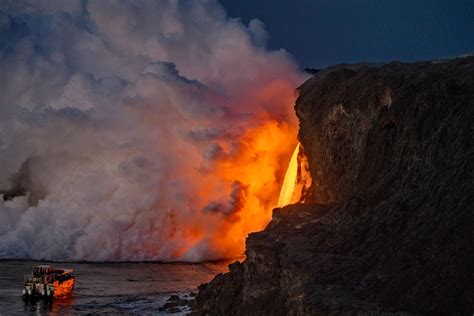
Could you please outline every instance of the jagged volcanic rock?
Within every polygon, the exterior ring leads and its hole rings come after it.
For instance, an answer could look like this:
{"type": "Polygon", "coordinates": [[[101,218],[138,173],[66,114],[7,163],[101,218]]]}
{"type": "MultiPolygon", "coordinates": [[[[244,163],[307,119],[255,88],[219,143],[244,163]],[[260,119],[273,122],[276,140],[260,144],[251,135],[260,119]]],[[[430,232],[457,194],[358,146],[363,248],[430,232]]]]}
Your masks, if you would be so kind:
{"type": "Polygon", "coordinates": [[[308,156],[313,183],[310,200],[305,204],[290,205],[274,211],[273,220],[264,231],[250,235],[247,241],[247,260],[232,265],[229,273],[218,276],[208,284],[200,286],[196,301],[196,313],[216,315],[287,315],[359,313],[434,314],[470,314],[474,313],[473,244],[473,155],[474,57],[408,64],[395,63],[379,66],[353,66],[335,67],[319,72],[299,88],[300,95],[295,108],[300,121],[299,138],[308,156]]]}

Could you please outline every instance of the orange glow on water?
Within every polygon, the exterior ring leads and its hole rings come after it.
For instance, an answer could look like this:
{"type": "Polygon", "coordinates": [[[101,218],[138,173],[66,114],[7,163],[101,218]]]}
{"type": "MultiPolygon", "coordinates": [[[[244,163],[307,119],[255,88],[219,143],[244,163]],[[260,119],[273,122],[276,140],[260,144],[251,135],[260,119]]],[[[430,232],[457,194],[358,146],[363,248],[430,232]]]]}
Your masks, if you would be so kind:
{"type": "Polygon", "coordinates": [[[75,279],[70,279],[60,283],[57,281],[54,282],[53,285],[55,289],[54,292],[54,297],[61,297],[69,295],[71,295],[74,287],[75,281],[75,279]]]}

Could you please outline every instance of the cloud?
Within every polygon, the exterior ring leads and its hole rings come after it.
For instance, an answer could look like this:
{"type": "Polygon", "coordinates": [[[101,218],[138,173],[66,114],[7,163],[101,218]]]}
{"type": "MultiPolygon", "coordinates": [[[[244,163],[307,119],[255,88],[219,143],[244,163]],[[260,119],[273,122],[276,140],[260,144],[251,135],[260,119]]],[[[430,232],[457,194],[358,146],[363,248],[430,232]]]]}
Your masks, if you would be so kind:
{"type": "Polygon", "coordinates": [[[265,49],[266,32],[261,21],[252,20],[249,26],[229,17],[217,1],[4,1],[0,6],[0,54],[0,84],[2,91],[0,102],[0,205],[0,257],[64,260],[201,260],[222,258],[237,255],[242,251],[246,234],[262,227],[269,219],[282,171],[281,160],[289,155],[294,137],[293,90],[303,77],[286,51],[269,51],[265,49]],[[252,169],[270,169],[255,181],[250,175],[252,169]],[[232,222],[224,218],[238,209],[239,217],[232,222]],[[270,146],[258,145],[264,134],[270,146]],[[210,212],[202,210],[213,204],[220,204],[210,212]],[[265,182],[267,197],[262,194],[265,182]],[[258,221],[253,213],[259,211],[258,221]]]}

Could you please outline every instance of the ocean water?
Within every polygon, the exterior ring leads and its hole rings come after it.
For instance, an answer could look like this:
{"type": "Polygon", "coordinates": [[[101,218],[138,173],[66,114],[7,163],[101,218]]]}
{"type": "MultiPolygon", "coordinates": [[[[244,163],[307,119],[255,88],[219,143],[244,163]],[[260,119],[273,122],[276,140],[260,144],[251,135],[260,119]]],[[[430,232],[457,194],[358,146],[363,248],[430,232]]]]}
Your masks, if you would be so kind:
{"type": "Polygon", "coordinates": [[[228,264],[233,261],[223,261],[194,264],[180,263],[55,263],[31,261],[0,260],[0,315],[53,315],[88,314],[101,314],[106,313],[116,315],[124,314],[155,315],[164,314],[159,310],[171,295],[175,294],[184,297],[197,290],[198,285],[209,281],[217,274],[228,271],[228,264]],[[22,298],[23,275],[31,273],[33,266],[42,264],[49,264],[59,268],[71,268],[75,270],[76,280],[74,294],[67,298],[49,301],[41,299],[26,299],[22,298]]]}

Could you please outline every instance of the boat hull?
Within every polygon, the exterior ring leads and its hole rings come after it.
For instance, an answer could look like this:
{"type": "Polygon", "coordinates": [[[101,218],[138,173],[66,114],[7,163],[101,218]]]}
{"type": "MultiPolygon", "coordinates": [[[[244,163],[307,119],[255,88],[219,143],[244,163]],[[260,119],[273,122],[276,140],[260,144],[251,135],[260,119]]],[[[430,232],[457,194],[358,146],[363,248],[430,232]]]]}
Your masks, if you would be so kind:
{"type": "Polygon", "coordinates": [[[74,288],[75,280],[76,279],[72,278],[62,282],[56,281],[52,283],[45,283],[39,282],[31,283],[27,283],[24,285],[23,294],[24,296],[33,297],[33,296],[40,297],[59,297],[64,296],[71,295],[74,288]]]}

